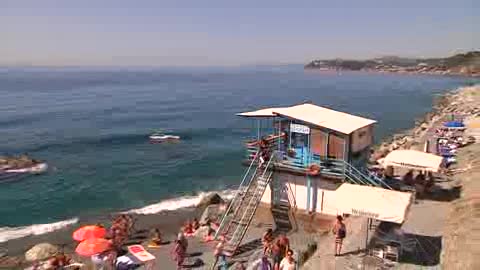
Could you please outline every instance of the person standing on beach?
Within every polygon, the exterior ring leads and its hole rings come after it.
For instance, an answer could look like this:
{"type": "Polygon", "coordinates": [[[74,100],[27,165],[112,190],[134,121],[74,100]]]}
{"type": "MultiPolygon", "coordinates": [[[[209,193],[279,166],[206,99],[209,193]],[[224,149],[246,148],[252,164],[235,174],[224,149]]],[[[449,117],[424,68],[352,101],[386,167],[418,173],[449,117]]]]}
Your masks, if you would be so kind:
{"type": "Polygon", "coordinates": [[[346,236],[346,227],[344,223],[343,222],[343,217],[339,215],[336,220],[335,224],[332,231],[335,236],[335,256],[339,256],[341,253],[342,246],[343,244],[343,240],[346,236]]]}
{"type": "Polygon", "coordinates": [[[280,236],[272,247],[273,263],[273,269],[278,270],[281,262],[286,255],[289,249],[289,240],[284,234],[280,235],[280,236]]]}
{"type": "Polygon", "coordinates": [[[175,244],[173,249],[172,252],[173,258],[176,262],[177,270],[183,269],[182,268],[185,257],[186,250],[185,250],[183,245],[179,239],[175,240],[175,244]]]}
{"type": "Polygon", "coordinates": [[[285,258],[283,258],[280,264],[280,270],[296,270],[296,262],[293,257],[293,252],[292,250],[288,250],[285,258]]]}
{"type": "Polygon", "coordinates": [[[271,251],[271,246],[274,238],[273,237],[273,230],[271,229],[269,229],[263,234],[262,239],[263,249],[263,253],[264,255],[271,251]]]}
{"type": "Polygon", "coordinates": [[[179,232],[177,236],[177,239],[181,244],[184,249],[185,253],[187,251],[188,245],[188,241],[184,233],[184,227],[182,227],[179,232]]]}

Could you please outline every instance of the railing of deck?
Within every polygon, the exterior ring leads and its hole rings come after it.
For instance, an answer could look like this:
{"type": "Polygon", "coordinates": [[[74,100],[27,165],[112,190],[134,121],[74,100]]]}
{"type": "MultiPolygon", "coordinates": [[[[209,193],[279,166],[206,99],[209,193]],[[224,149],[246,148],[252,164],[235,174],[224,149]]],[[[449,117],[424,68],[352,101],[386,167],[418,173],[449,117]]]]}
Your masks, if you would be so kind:
{"type": "Polygon", "coordinates": [[[283,166],[300,169],[306,169],[313,164],[319,165],[321,169],[321,174],[333,177],[340,177],[344,179],[344,181],[356,184],[373,186],[384,187],[382,188],[393,189],[380,178],[354,166],[344,160],[339,159],[327,158],[313,154],[304,155],[299,158],[290,158],[283,152],[284,157],[282,161],[280,161],[283,166]]]}

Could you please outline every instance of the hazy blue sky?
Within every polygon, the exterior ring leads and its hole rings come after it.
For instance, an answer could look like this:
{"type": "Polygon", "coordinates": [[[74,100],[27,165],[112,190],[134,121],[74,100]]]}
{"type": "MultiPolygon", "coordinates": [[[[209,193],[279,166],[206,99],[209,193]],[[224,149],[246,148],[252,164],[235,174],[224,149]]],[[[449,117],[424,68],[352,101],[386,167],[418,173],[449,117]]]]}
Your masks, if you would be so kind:
{"type": "Polygon", "coordinates": [[[1,0],[0,5],[0,65],[214,65],[303,63],[314,58],[363,58],[386,55],[417,56],[442,56],[480,47],[480,0],[420,0],[384,1],[363,0],[341,1],[285,1],[275,0],[207,1],[166,1],[154,0],[130,1],[116,0],[112,1],[88,0],[69,1],[31,0],[1,0]]]}

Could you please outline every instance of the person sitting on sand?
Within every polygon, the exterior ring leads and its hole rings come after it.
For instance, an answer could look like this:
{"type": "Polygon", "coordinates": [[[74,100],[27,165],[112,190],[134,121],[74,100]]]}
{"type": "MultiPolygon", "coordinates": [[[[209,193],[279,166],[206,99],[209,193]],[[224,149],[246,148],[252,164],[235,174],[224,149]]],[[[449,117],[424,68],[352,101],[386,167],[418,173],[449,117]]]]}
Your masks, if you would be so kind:
{"type": "Polygon", "coordinates": [[[151,239],[149,245],[150,246],[158,246],[162,244],[162,237],[159,229],[157,228],[156,228],[152,231],[151,235],[151,239]]]}
{"type": "Polygon", "coordinates": [[[184,232],[186,236],[190,236],[193,235],[194,232],[192,223],[189,221],[187,221],[184,226],[184,232]]]}
{"type": "Polygon", "coordinates": [[[203,242],[209,242],[214,240],[214,235],[215,231],[212,228],[208,227],[207,235],[205,235],[203,240],[205,241],[203,242]]]}

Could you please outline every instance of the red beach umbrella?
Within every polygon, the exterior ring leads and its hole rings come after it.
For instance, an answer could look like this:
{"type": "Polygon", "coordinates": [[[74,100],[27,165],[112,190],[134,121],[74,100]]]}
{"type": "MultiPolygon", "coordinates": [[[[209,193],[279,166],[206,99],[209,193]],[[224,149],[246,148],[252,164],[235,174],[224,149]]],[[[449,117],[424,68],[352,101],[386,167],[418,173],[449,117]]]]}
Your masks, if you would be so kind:
{"type": "Polygon", "coordinates": [[[90,238],[104,238],[107,232],[105,228],[99,226],[93,225],[89,225],[80,228],[73,233],[73,239],[77,241],[83,241],[90,238]]]}
{"type": "Polygon", "coordinates": [[[86,256],[91,256],[105,251],[110,249],[111,247],[111,243],[109,240],[102,238],[90,238],[83,241],[77,246],[76,251],[79,255],[86,256]]]}

